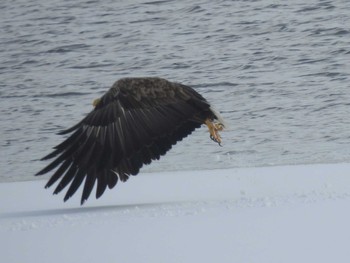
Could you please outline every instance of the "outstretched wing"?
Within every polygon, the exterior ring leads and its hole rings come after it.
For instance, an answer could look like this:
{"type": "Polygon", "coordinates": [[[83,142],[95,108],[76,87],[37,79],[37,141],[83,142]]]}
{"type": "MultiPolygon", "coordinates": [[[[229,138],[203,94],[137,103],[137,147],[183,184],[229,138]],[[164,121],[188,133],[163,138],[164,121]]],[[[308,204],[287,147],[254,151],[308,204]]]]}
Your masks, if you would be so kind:
{"type": "Polygon", "coordinates": [[[100,100],[94,109],[78,124],[67,130],[60,132],[60,134],[73,133],[64,141],[55,147],[53,152],[43,158],[44,160],[56,157],[54,161],[36,174],[41,175],[57,168],[46,185],[46,189],[60,180],[54,192],[56,194],[69,185],[64,201],[68,200],[85,180],[81,201],[81,205],[87,200],[97,180],[96,198],[100,197],[107,187],[112,188],[116,185],[118,180],[126,181],[130,175],[136,175],[143,164],[147,164],[163,155],[178,141],[191,134],[193,130],[201,126],[210,111],[210,105],[204,98],[192,89],[183,85],[169,82],[163,79],[155,78],[123,79],[116,82],[112,87],[100,100]]]}

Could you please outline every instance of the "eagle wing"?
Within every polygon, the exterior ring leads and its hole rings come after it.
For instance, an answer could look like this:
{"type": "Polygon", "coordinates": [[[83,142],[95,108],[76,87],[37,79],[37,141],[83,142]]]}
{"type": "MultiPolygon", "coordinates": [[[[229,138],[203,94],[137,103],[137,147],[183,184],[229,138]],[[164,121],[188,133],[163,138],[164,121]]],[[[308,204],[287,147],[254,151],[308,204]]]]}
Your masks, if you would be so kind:
{"type": "Polygon", "coordinates": [[[67,139],[55,147],[53,152],[43,158],[43,160],[55,158],[50,164],[36,174],[41,175],[56,169],[45,187],[49,187],[60,180],[54,192],[56,194],[69,185],[64,201],[68,200],[77,190],[85,179],[81,201],[81,205],[87,200],[97,180],[96,198],[100,197],[107,187],[112,188],[117,184],[118,180],[125,181],[132,175],[136,175],[144,164],[150,164],[152,160],[158,159],[168,151],[175,144],[190,134],[203,123],[205,119],[209,117],[213,118],[209,103],[199,94],[189,87],[158,78],[134,78],[132,79],[122,79],[116,82],[108,92],[100,98],[95,108],[79,123],[67,130],[60,132],[60,134],[72,133],[67,139]]]}

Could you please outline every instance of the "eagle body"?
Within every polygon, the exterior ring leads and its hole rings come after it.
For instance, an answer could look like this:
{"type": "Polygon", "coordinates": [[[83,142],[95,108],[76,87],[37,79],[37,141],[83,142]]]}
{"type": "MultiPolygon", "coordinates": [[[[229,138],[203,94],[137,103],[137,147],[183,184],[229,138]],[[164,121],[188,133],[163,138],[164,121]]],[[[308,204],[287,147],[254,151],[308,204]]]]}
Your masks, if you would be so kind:
{"type": "Polygon", "coordinates": [[[137,175],[142,166],[158,159],[179,141],[186,137],[203,124],[207,125],[213,140],[220,143],[221,139],[217,132],[221,130],[224,126],[219,114],[214,111],[206,99],[190,87],[160,78],[124,78],[116,81],[110,89],[100,98],[94,101],[94,109],[78,123],[72,127],[58,134],[71,134],[68,138],[54,148],[53,152],[43,158],[43,160],[55,158],[50,164],[36,174],[41,175],[56,169],[46,185],[46,189],[59,181],[53,194],[56,194],[69,185],[63,201],[68,200],[83,183],[83,191],[81,199],[81,205],[87,200],[96,184],[96,198],[100,197],[108,186],[111,190],[119,181],[126,181],[130,175],[137,175]]]}

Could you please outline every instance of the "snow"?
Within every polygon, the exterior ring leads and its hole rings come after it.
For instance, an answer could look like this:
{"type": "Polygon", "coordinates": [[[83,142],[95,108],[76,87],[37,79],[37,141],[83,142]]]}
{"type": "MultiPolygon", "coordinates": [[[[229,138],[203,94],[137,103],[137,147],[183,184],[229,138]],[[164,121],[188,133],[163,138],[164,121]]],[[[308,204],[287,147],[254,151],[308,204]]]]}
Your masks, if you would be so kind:
{"type": "Polygon", "coordinates": [[[64,195],[51,196],[53,189],[43,190],[46,181],[36,181],[5,183],[0,184],[0,238],[1,262],[76,262],[245,262],[256,263],[335,262],[348,262],[350,258],[349,244],[350,240],[350,164],[320,164],[318,165],[306,165],[179,172],[143,173],[107,192],[98,201],[91,197],[83,207],[79,206],[80,192],[65,204],[62,200],[64,195]]]}

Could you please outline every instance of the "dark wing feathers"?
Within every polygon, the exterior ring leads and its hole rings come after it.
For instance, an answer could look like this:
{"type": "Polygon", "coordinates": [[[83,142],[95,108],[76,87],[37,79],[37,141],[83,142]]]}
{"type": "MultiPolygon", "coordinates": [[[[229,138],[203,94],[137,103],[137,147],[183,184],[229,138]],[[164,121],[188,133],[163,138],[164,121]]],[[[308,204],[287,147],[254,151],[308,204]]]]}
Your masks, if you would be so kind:
{"type": "Polygon", "coordinates": [[[87,200],[89,197],[92,191],[96,181],[96,173],[94,172],[89,171],[85,179],[85,183],[83,189],[81,200],[87,200]]]}
{"type": "Polygon", "coordinates": [[[46,185],[48,188],[60,179],[54,193],[55,195],[70,184],[63,201],[69,200],[84,181],[81,203],[87,200],[97,181],[96,198],[100,197],[107,187],[112,188],[117,184],[118,180],[125,181],[132,175],[136,175],[144,164],[148,164],[164,155],[172,146],[190,134],[204,122],[204,116],[211,116],[210,106],[204,98],[192,89],[186,86],[169,82],[159,78],[149,79],[123,79],[117,82],[101,99],[95,108],[80,122],[74,126],[59,133],[64,134],[72,133],[68,138],[55,147],[53,152],[43,158],[44,160],[56,157],[54,161],[41,170],[37,175],[44,174],[58,167],[46,185]]]}
{"type": "Polygon", "coordinates": [[[58,135],[62,135],[70,133],[79,128],[83,122],[82,120],[81,122],[80,122],[73,126],[65,130],[60,131],[59,130],[58,135]]]}
{"type": "Polygon", "coordinates": [[[86,173],[84,169],[78,169],[71,184],[70,185],[66,194],[64,198],[64,201],[68,200],[77,190],[78,188],[81,184],[84,179],[86,173]]]}
{"type": "Polygon", "coordinates": [[[47,188],[53,185],[62,175],[68,168],[71,164],[71,161],[69,160],[65,160],[61,165],[51,177],[47,183],[45,187],[46,188],[47,188]]]}
{"type": "MultiPolygon", "coordinates": [[[[105,169],[104,168],[97,176],[97,185],[96,194],[96,198],[99,198],[104,192],[107,186],[108,178],[108,174],[107,176],[108,171],[105,169]]],[[[83,199],[82,202],[84,201],[83,199]]]]}
{"type": "Polygon", "coordinates": [[[63,176],[63,177],[59,183],[54,191],[54,194],[57,194],[71,182],[74,177],[75,173],[76,175],[77,169],[78,167],[73,163],[72,162],[68,170],[63,176]]]}

